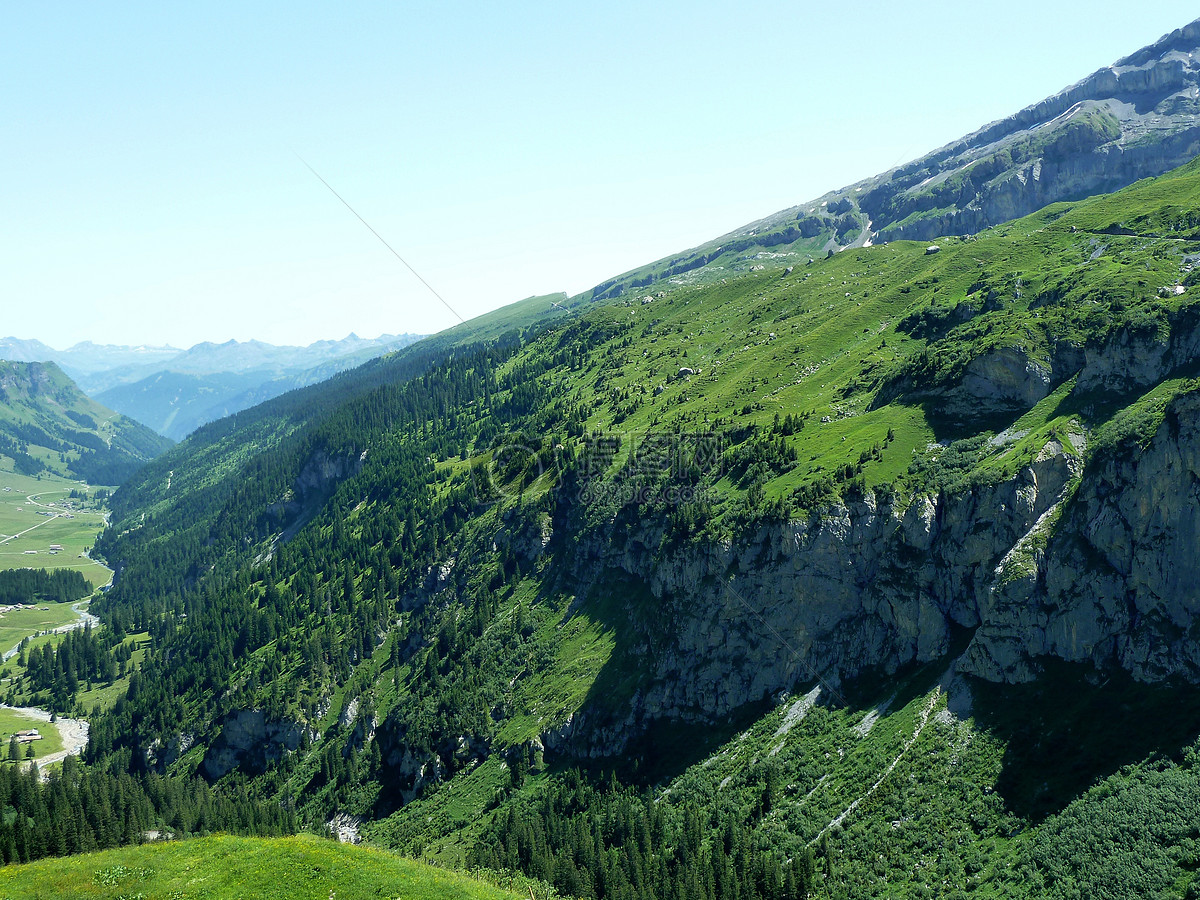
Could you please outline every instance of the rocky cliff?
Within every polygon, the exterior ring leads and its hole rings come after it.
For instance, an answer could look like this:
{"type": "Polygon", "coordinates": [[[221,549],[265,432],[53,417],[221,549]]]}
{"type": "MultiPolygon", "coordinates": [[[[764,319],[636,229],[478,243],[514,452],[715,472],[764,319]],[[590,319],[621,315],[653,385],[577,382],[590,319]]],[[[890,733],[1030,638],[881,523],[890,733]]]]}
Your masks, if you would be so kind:
{"type": "Polygon", "coordinates": [[[547,730],[540,742],[553,751],[594,756],[611,756],[657,720],[711,722],[729,715],[743,705],[820,678],[831,687],[869,673],[890,674],[912,664],[948,659],[953,672],[1006,683],[1031,680],[1047,657],[1121,668],[1143,681],[1200,680],[1200,635],[1194,627],[1200,600],[1200,392],[1174,399],[1144,450],[1135,439],[1085,459],[1083,434],[1048,442],[1016,476],[949,494],[898,499],[867,494],[858,501],[837,503],[801,521],[772,525],[727,544],[696,544],[663,554],[662,526],[643,521],[633,531],[596,534],[583,547],[593,567],[616,569],[645,584],[662,605],[661,634],[642,634],[638,651],[648,675],[629,703],[616,714],[586,708],[564,725],[547,730]]]}
{"type": "Polygon", "coordinates": [[[1061,92],[891,172],[836,194],[838,201],[858,197],[857,206],[872,221],[877,240],[909,239],[928,240],[946,234],[973,233],[1033,212],[1051,203],[1112,191],[1145,177],[1158,175],[1193,158],[1200,150],[1200,65],[1194,57],[1200,46],[1200,22],[1194,22],[1132,55],[1098,71],[1061,92]]]}

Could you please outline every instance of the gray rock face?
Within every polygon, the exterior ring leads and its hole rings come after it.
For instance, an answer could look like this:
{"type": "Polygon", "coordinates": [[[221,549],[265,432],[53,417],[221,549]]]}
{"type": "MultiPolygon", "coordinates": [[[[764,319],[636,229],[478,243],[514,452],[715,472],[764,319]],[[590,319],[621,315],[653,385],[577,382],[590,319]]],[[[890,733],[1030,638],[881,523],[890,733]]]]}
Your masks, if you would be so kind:
{"type": "Polygon", "coordinates": [[[766,527],[729,545],[693,545],[664,554],[660,527],[642,521],[629,534],[599,536],[585,547],[593,565],[618,568],[644,582],[661,604],[660,633],[648,634],[642,652],[649,675],[622,713],[605,715],[586,708],[541,736],[547,752],[611,756],[654,720],[714,721],[748,703],[821,677],[828,687],[869,671],[886,673],[946,656],[956,635],[972,635],[956,671],[995,681],[1019,682],[1034,678],[1046,657],[1123,668],[1141,681],[1200,678],[1200,594],[1200,392],[1177,398],[1144,450],[1133,447],[1105,451],[1089,462],[1054,440],[1046,444],[1033,463],[1005,482],[973,488],[956,496],[914,497],[904,505],[881,502],[871,495],[858,502],[839,503],[803,521],[766,527]]]}
{"type": "Polygon", "coordinates": [[[284,538],[289,537],[311,518],[341,481],[358,473],[366,459],[366,454],[331,457],[321,449],[310,456],[288,492],[267,509],[268,514],[286,524],[284,538]]]}
{"type": "Polygon", "coordinates": [[[623,539],[597,538],[586,548],[596,565],[616,567],[645,583],[664,608],[656,618],[667,630],[646,642],[644,666],[652,673],[619,720],[602,719],[585,708],[567,724],[542,736],[548,750],[608,756],[653,719],[707,721],[728,715],[744,704],[821,677],[831,686],[869,670],[892,673],[911,663],[933,661],[948,653],[956,629],[978,629],[994,615],[1000,564],[1046,515],[1068,495],[1082,468],[1081,459],[1054,441],[1014,479],[949,497],[916,497],[904,506],[881,502],[869,494],[861,501],[837,504],[805,520],[763,528],[731,545],[691,545],[663,556],[661,526],[645,521],[623,539]]]}
{"type": "Polygon", "coordinates": [[[1160,175],[1200,155],[1200,19],[1050,97],[930,153],[916,161],[750,223],[648,270],[642,269],[595,287],[595,297],[614,296],[626,289],[685,274],[765,249],[825,235],[830,252],[848,245],[860,224],[871,223],[865,235],[876,243],[904,239],[927,242],[943,236],[970,234],[1033,213],[1049,204],[1114,191],[1143,178],[1160,175]]]}
{"type": "Polygon", "coordinates": [[[262,710],[252,709],[233,712],[223,720],[219,737],[212,743],[202,765],[205,775],[214,780],[239,767],[251,771],[261,771],[266,765],[299,748],[304,730],[303,724],[289,721],[269,722],[262,710]]]}
{"type": "Polygon", "coordinates": [[[1051,369],[1033,360],[1022,350],[1009,347],[994,350],[973,360],[968,365],[959,389],[952,399],[952,413],[969,415],[978,410],[981,404],[990,409],[1030,409],[1049,394],[1051,389],[1051,369]]]}
{"type": "Polygon", "coordinates": [[[1163,336],[1157,332],[1120,330],[1101,346],[1084,348],[1084,365],[1080,371],[1077,390],[1084,393],[1097,391],[1120,394],[1150,387],[1171,374],[1200,360],[1200,308],[1190,304],[1179,310],[1170,322],[1168,336],[1163,336]]]}
{"type": "Polygon", "coordinates": [[[927,240],[945,234],[974,233],[992,225],[1026,215],[1052,203],[1115,190],[1139,179],[1162,173],[1194,158],[1200,150],[1200,64],[1193,55],[1200,46],[1200,20],[1182,28],[1137,53],[1095,73],[1063,91],[874,181],[859,205],[875,221],[880,240],[906,239],[927,240]],[[915,213],[924,214],[914,220],[901,221],[915,213]]]}
{"type": "Polygon", "coordinates": [[[1083,481],[1077,495],[1044,555],[1022,582],[999,594],[986,624],[977,633],[966,669],[992,679],[1008,677],[1016,661],[1048,656],[1103,665],[1117,664],[1145,682],[1173,679],[1200,682],[1200,600],[1200,420],[1200,397],[1189,393],[1175,402],[1143,452],[1133,447],[1099,462],[1083,481]]]}

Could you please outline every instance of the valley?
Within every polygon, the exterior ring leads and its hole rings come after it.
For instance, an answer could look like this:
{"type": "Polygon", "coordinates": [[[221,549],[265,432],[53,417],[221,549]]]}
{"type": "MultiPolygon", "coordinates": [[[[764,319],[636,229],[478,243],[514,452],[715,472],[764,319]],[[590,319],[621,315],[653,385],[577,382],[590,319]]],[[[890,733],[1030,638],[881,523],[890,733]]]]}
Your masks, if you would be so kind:
{"type": "Polygon", "coordinates": [[[151,639],[124,701],[95,717],[86,760],[142,759],[148,773],[255,787],[314,828],[332,827],[415,857],[456,867],[515,868],[569,896],[671,896],[693,882],[746,896],[912,896],[955,891],[1007,896],[1070,896],[1079,884],[1119,897],[1134,883],[1189,884],[1190,839],[1172,803],[1194,791],[1192,761],[1200,724],[1190,620],[1190,498],[1153,494],[1194,458],[1195,314],[1189,297],[1198,235],[1179,211],[1200,202],[1196,163],[1115,194],[1057,206],[972,238],[863,247],[802,267],[590,305],[494,339],[404,354],[205,429],[134,476],[112,499],[112,523],[96,550],[122,573],[96,611],[151,639]],[[1073,836],[1141,804],[1161,808],[1162,831],[1115,830],[1093,852],[1129,859],[1105,888],[1073,836]],[[1132,590],[1141,607],[1123,610],[1114,599],[1132,590]]]}
{"type": "Polygon", "coordinates": [[[39,479],[0,469],[0,568],[62,568],[79,570],[95,589],[107,584],[113,573],[102,564],[88,558],[87,553],[105,524],[103,501],[97,502],[95,493],[102,490],[101,498],[106,497],[109,489],[95,489],[81,483],[45,474],[39,479]]]}

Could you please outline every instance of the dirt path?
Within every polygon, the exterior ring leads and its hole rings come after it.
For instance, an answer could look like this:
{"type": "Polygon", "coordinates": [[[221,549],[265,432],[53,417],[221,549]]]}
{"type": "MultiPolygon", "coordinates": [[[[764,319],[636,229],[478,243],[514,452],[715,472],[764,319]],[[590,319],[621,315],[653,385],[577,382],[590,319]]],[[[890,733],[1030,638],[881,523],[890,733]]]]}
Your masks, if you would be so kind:
{"type": "Polygon", "coordinates": [[[46,518],[40,523],[17,534],[6,537],[0,540],[0,544],[4,544],[14,539],[27,534],[36,529],[44,526],[55,520],[60,516],[57,515],[46,518]]]}

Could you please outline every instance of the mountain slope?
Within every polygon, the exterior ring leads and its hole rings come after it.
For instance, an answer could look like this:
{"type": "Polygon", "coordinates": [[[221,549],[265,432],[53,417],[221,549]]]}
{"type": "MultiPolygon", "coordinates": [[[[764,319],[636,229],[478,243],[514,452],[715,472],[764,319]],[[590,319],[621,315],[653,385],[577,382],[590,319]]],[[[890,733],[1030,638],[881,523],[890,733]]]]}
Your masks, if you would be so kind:
{"type": "Polygon", "coordinates": [[[123,699],[93,718],[88,760],[95,767],[203,777],[225,795],[269,798],[316,828],[354,821],[374,840],[446,863],[517,869],[572,895],[606,897],[1186,896],[1200,890],[1195,822],[1200,660],[1195,542],[1200,506],[1200,160],[1111,194],[1058,204],[974,236],[883,243],[697,283],[548,304],[542,299],[208,425],[132,478],[113,498],[113,522],[95,548],[119,572],[112,590],[93,607],[113,629],[148,633],[151,644],[123,699]]]}
{"type": "Polygon", "coordinates": [[[1049,204],[1116,190],[1140,179],[1163,174],[1200,154],[1200,66],[1194,56],[1200,45],[1200,19],[1042,101],[907,164],[752,223],[691,250],[658,261],[598,285],[590,295],[605,298],[659,283],[691,283],[748,271],[756,265],[799,264],[845,248],[900,239],[928,241],[945,234],[972,234],[1033,212],[1049,204]]]}
{"type": "MultiPolygon", "coordinates": [[[[928,873],[1029,897],[1039,882],[1010,877],[1010,865],[1044,867],[1068,894],[1071,830],[1106,805],[1104,778],[1134,780],[1160,804],[1173,778],[1191,783],[1189,747],[1200,733],[1193,536],[1200,462],[1200,315],[1192,295],[1200,253],[1200,161],[1111,195],[1055,206],[974,238],[856,248],[789,273],[781,268],[648,297],[587,305],[498,340],[414,348],[207,427],[139,474],[113,498],[114,522],[96,548],[121,575],[97,608],[106,619],[153,631],[155,644],[125,702],[94,722],[89,756],[269,790],[314,824],[349,814],[380,822],[370,832],[408,851],[517,867],[577,893],[597,892],[606,857],[554,816],[592,803],[564,767],[590,767],[600,794],[621,800],[593,822],[623,821],[673,795],[639,796],[647,784],[679,785],[680,799],[644,821],[649,835],[630,856],[629,883],[603,896],[669,896],[690,879],[746,878],[743,896],[767,896],[800,879],[832,896],[851,888],[920,897],[928,873]],[[950,779],[965,802],[937,813],[980,843],[926,854],[921,866],[878,867],[882,844],[950,779]],[[709,753],[734,755],[743,726],[762,736],[736,799],[721,781],[684,776],[709,753]],[[829,715],[811,713],[822,729],[777,752],[780,696],[817,687],[829,715]],[[1112,726],[1148,709],[1175,709],[1169,725],[1118,740],[1112,726]],[[636,885],[637,859],[669,880],[636,885]],[[1179,769],[1155,769],[1152,751],[1179,757],[1179,769]],[[542,850],[529,811],[548,829],[542,850]],[[1036,725],[1012,721],[1042,705],[1036,725]]],[[[1164,854],[1191,859],[1187,836],[1173,825],[1152,837],[1164,854]]],[[[912,849],[931,833],[923,825],[901,836],[912,849]]]]}
{"type": "Polygon", "coordinates": [[[316,383],[371,359],[404,347],[420,339],[418,335],[385,335],[373,340],[363,340],[352,334],[341,341],[320,341],[306,347],[281,347],[256,341],[199,344],[166,360],[143,365],[98,371],[87,378],[86,384],[97,400],[153,427],[157,432],[173,439],[181,439],[201,425],[245,409],[293,389],[316,383]]]}
{"type": "Polygon", "coordinates": [[[418,341],[419,335],[385,335],[367,340],[352,334],[339,341],[318,341],[306,347],[277,346],[257,341],[197,344],[185,352],[171,347],[131,347],[80,343],[60,352],[40,342],[8,338],[0,339],[0,358],[23,362],[53,361],[101,404],[148,425],[166,437],[179,440],[203,424],[247,408],[288,391],[320,381],[418,341]]]}
{"type": "Polygon", "coordinates": [[[17,472],[33,475],[46,470],[83,479],[96,484],[119,484],[146,462],[165,450],[170,442],[131,420],[119,415],[86,397],[54,363],[0,362],[0,453],[13,459],[17,472]]]}
{"type": "Polygon", "coordinates": [[[199,345],[170,362],[171,370],[157,372],[136,382],[120,384],[95,394],[97,400],[151,426],[156,432],[173,439],[182,439],[202,425],[249,408],[284,393],[325,380],[373,358],[398,350],[418,340],[417,336],[407,335],[384,342],[361,342],[352,337],[343,342],[323,342],[337,348],[326,361],[310,364],[325,354],[317,351],[298,360],[309,367],[296,369],[297,361],[290,355],[280,358],[280,352],[293,350],[254,343],[238,348],[199,345]],[[368,345],[351,351],[346,348],[360,343],[368,345]]]}

